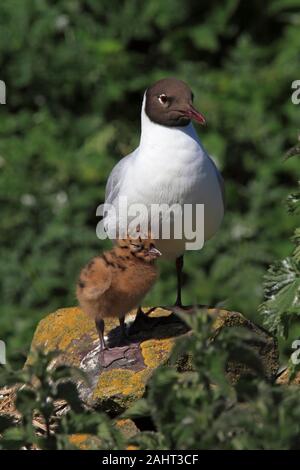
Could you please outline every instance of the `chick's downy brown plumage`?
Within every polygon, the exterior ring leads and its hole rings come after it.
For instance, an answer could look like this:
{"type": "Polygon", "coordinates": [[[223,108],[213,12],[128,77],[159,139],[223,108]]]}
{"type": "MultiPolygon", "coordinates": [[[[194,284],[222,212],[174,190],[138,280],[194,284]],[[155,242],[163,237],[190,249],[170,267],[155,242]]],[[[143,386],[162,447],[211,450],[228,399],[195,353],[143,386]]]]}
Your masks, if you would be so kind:
{"type": "Polygon", "coordinates": [[[103,337],[105,317],[118,317],[124,334],[124,317],[129,311],[138,306],[143,298],[154,284],[158,274],[155,259],[160,256],[160,252],[155,248],[155,243],[151,238],[145,239],[140,238],[134,239],[129,237],[125,239],[120,239],[112,250],[105,252],[100,256],[94,257],[81,271],[76,290],[77,299],[83,311],[94,319],[99,336],[101,351],[105,346],[103,337]]]}

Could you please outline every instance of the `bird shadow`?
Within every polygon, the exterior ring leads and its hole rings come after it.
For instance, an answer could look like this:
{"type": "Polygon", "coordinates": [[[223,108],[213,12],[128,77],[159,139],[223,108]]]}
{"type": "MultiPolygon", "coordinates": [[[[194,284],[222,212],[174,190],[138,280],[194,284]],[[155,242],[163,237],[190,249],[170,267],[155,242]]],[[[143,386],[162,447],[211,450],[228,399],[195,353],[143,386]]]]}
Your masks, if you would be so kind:
{"type": "Polygon", "coordinates": [[[111,330],[111,331],[108,337],[108,344],[110,348],[125,346],[129,344],[140,343],[147,340],[154,339],[164,339],[181,335],[189,331],[190,329],[188,325],[176,314],[183,312],[190,314],[194,314],[199,307],[203,308],[204,306],[196,305],[198,306],[187,306],[183,307],[165,306],[154,307],[150,309],[145,313],[134,320],[128,327],[128,334],[126,337],[122,337],[121,329],[119,326],[111,330]],[[155,317],[150,314],[158,308],[171,312],[169,314],[155,317]]]}

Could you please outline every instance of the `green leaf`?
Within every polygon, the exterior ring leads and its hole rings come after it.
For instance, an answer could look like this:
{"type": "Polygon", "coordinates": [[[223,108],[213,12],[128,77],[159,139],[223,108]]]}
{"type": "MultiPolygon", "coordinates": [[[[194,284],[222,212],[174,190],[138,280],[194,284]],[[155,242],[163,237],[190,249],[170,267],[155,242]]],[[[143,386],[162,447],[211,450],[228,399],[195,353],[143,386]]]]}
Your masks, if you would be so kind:
{"type": "Polygon", "coordinates": [[[0,414],[0,433],[1,433],[10,427],[14,424],[14,420],[12,416],[8,415],[6,415],[2,414],[1,416],[0,414]]]}
{"type": "Polygon", "coordinates": [[[293,316],[296,317],[300,315],[300,273],[299,264],[292,258],[286,258],[283,260],[275,263],[270,267],[266,276],[264,285],[266,301],[260,307],[260,311],[264,318],[265,325],[273,332],[278,332],[287,336],[288,334],[288,325],[293,316]]]}
{"type": "Polygon", "coordinates": [[[149,404],[145,399],[141,399],[136,402],[126,411],[122,414],[122,418],[130,418],[132,419],[137,418],[141,418],[145,417],[150,416],[151,412],[149,405],[149,404]]]}
{"type": "Polygon", "coordinates": [[[36,403],[37,397],[35,391],[31,389],[27,388],[22,388],[24,389],[20,389],[17,391],[16,402],[15,400],[17,410],[21,413],[25,415],[27,414],[31,414],[36,407],[37,403],[37,401],[36,403]]]}
{"type": "Polygon", "coordinates": [[[56,396],[57,399],[66,400],[66,401],[70,406],[73,410],[78,412],[82,410],[82,405],[76,385],[72,382],[70,381],[66,381],[68,382],[62,382],[57,385],[57,389],[56,396]]]}

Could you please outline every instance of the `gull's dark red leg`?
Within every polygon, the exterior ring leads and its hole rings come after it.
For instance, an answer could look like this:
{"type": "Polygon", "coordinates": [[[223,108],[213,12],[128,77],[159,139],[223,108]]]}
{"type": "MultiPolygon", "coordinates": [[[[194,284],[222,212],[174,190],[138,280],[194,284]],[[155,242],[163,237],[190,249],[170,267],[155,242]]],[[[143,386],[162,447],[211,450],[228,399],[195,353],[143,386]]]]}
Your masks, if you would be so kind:
{"type": "Polygon", "coordinates": [[[175,306],[182,307],[181,291],[182,287],[182,275],[183,271],[184,259],[183,255],[176,259],[176,263],[177,281],[177,296],[175,304],[175,306]]]}

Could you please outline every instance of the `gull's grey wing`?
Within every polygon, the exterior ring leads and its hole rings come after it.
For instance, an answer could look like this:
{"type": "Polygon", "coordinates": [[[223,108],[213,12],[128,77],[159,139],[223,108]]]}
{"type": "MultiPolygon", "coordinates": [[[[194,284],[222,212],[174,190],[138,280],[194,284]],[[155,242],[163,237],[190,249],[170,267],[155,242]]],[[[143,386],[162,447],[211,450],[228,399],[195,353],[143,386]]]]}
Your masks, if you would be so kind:
{"type": "Polygon", "coordinates": [[[225,187],[224,180],[221,174],[212,158],[208,155],[209,158],[215,170],[218,181],[220,186],[223,203],[224,209],[225,207],[225,187]]]}
{"type": "Polygon", "coordinates": [[[105,196],[105,202],[111,205],[118,196],[122,182],[128,167],[129,159],[133,158],[133,152],[120,160],[115,166],[112,171],[109,177],[106,185],[105,196]]]}

